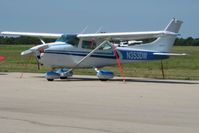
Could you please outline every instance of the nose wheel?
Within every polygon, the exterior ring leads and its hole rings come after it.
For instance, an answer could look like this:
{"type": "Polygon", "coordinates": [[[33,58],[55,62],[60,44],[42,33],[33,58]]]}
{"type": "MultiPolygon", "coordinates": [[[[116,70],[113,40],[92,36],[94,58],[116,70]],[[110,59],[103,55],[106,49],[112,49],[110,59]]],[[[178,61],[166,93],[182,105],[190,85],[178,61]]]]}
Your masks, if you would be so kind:
{"type": "Polygon", "coordinates": [[[71,70],[67,69],[59,69],[55,71],[48,72],[45,74],[45,78],[49,81],[54,81],[54,79],[66,79],[72,76],[73,74],[73,72],[71,70]]]}
{"type": "Polygon", "coordinates": [[[47,81],[54,81],[54,79],[47,79],[47,81]]]}

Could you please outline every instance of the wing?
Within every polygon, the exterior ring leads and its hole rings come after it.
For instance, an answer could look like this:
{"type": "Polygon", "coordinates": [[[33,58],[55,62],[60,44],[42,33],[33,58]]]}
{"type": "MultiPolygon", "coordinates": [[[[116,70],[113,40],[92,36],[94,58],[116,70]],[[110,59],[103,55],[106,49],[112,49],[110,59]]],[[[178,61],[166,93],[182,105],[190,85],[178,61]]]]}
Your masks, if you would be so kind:
{"type": "Polygon", "coordinates": [[[47,33],[40,33],[26,32],[13,32],[5,31],[0,33],[3,35],[7,35],[22,36],[28,36],[32,37],[47,38],[57,38],[61,37],[62,34],[47,33]]]}
{"type": "Polygon", "coordinates": [[[153,38],[157,38],[161,36],[168,35],[179,35],[173,32],[165,31],[150,31],[148,32],[127,32],[111,33],[104,33],[88,34],[78,34],[77,37],[85,39],[92,39],[94,38],[99,39],[99,38],[101,39],[110,41],[111,40],[120,40],[118,41],[127,40],[133,40],[142,39],[153,38]]]}

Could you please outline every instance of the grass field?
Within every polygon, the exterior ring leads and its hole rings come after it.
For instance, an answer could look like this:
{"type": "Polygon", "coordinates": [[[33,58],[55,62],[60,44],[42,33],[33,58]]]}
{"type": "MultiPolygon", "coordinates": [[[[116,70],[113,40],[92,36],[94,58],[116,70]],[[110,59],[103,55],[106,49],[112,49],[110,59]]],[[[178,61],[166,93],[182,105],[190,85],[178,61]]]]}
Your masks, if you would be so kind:
{"type": "MultiPolygon", "coordinates": [[[[174,47],[172,52],[185,53],[189,54],[188,56],[178,57],[172,57],[169,59],[163,61],[165,74],[165,78],[170,79],[175,79],[198,80],[199,78],[199,47],[193,46],[178,46],[174,47]]],[[[34,57],[22,57],[20,56],[20,52],[27,49],[31,47],[30,45],[0,45],[0,55],[6,56],[6,60],[0,63],[0,71],[3,72],[45,72],[50,70],[47,68],[42,66],[40,71],[37,70],[37,66],[34,57]]],[[[160,61],[154,61],[150,62],[144,62],[127,64],[123,65],[125,76],[136,77],[158,78],[162,78],[161,68],[160,61]]],[[[95,71],[92,69],[77,69],[73,72],[76,74],[95,75],[95,71]]],[[[111,67],[106,67],[103,69],[107,69],[113,71],[116,75],[120,76],[119,70],[117,66],[113,66],[111,67]]]]}

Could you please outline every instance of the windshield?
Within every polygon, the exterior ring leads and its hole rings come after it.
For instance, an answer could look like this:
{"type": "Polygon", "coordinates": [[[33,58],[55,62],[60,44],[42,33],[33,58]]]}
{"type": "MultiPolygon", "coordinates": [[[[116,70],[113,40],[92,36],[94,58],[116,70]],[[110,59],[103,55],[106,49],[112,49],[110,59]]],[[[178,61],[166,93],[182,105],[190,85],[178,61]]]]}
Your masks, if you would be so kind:
{"type": "Polygon", "coordinates": [[[63,42],[76,46],[78,46],[79,42],[79,37],[78,39],[76,34],[72,35],[69,35],[63,34],[61,37],[56,40],[56,41],[63,42]]]}

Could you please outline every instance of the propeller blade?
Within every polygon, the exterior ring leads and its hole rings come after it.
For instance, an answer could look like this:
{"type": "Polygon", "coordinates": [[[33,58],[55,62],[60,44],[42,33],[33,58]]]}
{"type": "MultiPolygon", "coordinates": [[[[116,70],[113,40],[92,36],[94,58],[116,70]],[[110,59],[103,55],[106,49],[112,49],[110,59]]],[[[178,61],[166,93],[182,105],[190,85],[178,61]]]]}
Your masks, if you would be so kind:
{"type": "Polygon", "coordinates": [[[34,52],[32,50],[28,49],[29,50],[24,50],[26,51],[21,52],[21,56],[24,56],[32,54],[34,52]]]}
{"type": "Polygon", "coordinates": [[[40,39],[40,40],[42,44],[47,44],[43,41],[45,40],[40,39]]]}

